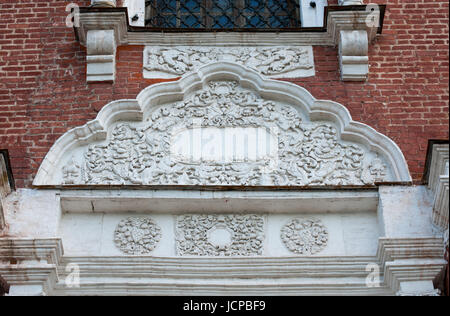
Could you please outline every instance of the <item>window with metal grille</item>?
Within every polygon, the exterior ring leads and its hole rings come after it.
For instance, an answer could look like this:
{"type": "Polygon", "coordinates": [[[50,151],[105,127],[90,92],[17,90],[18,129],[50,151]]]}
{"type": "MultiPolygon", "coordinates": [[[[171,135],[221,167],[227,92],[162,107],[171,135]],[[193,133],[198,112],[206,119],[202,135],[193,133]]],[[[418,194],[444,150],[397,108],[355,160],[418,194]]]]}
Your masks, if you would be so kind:
{"type": "Polygon", "coordinates": [[[300,27],[300,10],[298,0],[146,0],[146,26],[152,28],[175,29],[200,29],[209,30],[228,29],[232,30],[241,29],[291,29],[300,27]]]}

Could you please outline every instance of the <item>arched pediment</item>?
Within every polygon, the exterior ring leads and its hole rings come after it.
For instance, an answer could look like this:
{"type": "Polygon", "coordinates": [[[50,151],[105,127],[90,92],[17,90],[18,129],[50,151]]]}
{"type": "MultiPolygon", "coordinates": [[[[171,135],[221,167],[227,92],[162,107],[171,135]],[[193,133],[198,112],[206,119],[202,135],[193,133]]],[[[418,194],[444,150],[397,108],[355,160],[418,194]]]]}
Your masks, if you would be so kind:
{"type": "Polygon", "coordinates": [[[390,139],[364,124],[353,121],[348,111],[343,105],[330,101],[317,100],[302,87],[286,82],[266,79],[250,69],[231,63],[222,62],[207,65],[175,82],[152,85],[142,91],[135,100],[122,100],[111,102],[102,109],[95,120],[67,132],[54,145],[42,163],[34,182],[35,186],[46,185],[236,185],[318,186],[335,185],[369,185],[379,182],[402,182],[411,181],[406,162],[398,146],[390,139]]]}

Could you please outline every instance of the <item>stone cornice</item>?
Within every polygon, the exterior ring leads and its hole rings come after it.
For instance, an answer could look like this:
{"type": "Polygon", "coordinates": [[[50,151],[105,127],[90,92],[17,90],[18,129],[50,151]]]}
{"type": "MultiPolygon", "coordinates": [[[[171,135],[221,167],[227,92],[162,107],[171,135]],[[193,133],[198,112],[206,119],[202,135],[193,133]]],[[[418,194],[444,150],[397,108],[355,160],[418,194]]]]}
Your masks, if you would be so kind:
{"type": "Polygon", "coordinates": [[[244,29],[237,31],[219,31],[212,32],[197,30],[156,29],[152,28],[129,26],[127,8],[100,8],[96,7],[86,8],[80,8],[80,26],[75,28],[78,39],[82,45],[86,45],[86,35],[88,30],[98,30],[115,29],[117,45],[165,45],[169,46],[188,45],[218,45],[231,46],[235,45],[246,46],[263,46],[284,45],[288,42],[293,45],[309,45],[332,46],[337,45],[340,30],[367,30],[370,42],[375,38],[377,33],[381,33],[385,7],[384,5],[379,5],[380,11],[374,13],[367,9],[367,5],[351,5],[347,6],[330,6],[325,8],[325,27],[299,28],[294,31],[278,30],[274,31],[258,30],[250,32],[244,29]],[[374,27],[368,26],[366,22],[369,15],[379,15],[380,26],[374,27]],[[179,36],[181,31],[184,36],[179,36]]]}
{"type": "Polygon", "coordinates": [[[43,261],[49,264],[58,264],[63,254],[62,242],[60,239],[52,238],[47,239],[11,238],[0,238],[0,261],[14,262],[18,264],[29,261],[43,261]]]}
{"type": "Polygon", "coordinates": [[[285,295],[317,294],[326,295],[350,294],[359,295],[392,295],[399,291],[401,282],[411,282],[431,280],[440,272],[445,263],[441,256],[443,251],[437,247],[442,241],[437,238],[425,238],[379,239],[379,251],[375,257],[299,257],[219,258],[180,258],[176,257],[164,258],[144,256],[98,257],[62,257],[62,244],[60,239],[0,239],[0,272],[11,285],[43,285],[46,294],[57,295],[97,294],[108,295],[128,293],[139,294],[163,294],[176,295],[181,293],[174,290],[174,283],[178,291],[189,290],[197,295],[205,294],[212,295],[227,294],[268,295],[278,293],[281,287],[285,295]],[[64,283],[68,273],[66,267],[70,264],[76,264],[82,277],[80,287],[69,288],[64,283]],[[381,285],[377,287],[366,286],[369,265],[379,267],[381,285]],[[244,283],[232,281],[243,277],[249,281],[244,283]],[[275,278],[279,280],[274,287],[272,279],[275,278]],[[122,282],[123,278],[127,278],[127,282],[122,282]],[[98,292],[101,287],[102,293],[98,292]]]}
{"type": "Polygon", "coordinates": [[[81,10],[79,17],[79,27],[75,27],[77,37],[81,44],[85,46],[87,45],[87,33],[91,30],[114,30],[115,40],[118,46],[128,44],[128,18],[126,9],[104,8],[101,9],[89,8],[86,10],[81,10]]]}
{"type": "Polygon", "coordinates": [[[63,253],[62,243],[61,239],[52,238],[50,239],[29,239],[7,238],[0,238],[0,273],[7,281],[11,286],[22,285],[37,285],[42,286],[43,291],[40,295],[50,294],[58,280],[58,266],[61,261],[63,253]]]}
{"type": "MultiPolygon", "coordinates": [[[[366,81],[369,69],[368,44],[374,40],[377,33],[381,33],[385,9],[385,5],[342,5],[325,7],[324,27],[305,27],[287,31],[283,29],[264,30],[256,29],[250,32],[246,29],[230,30],[223,29],[218,31],[191,29],[160,29],[145,27],[130,26],[127,8],[95,7],[81,8],[79,15],[79,25],[75,27],[76,35],[81,44],[88,47],[100,47],[103,43],[96,43],[89,39],[88,33],[114,30],[114,39],[107,38],[107,42],[114,42],[116,46],[127,45],[172,46],[253,46],[266,46],[301,45],[339,46],[339,50],[342,81],[366,81]],[[353,53],[353,48],[360,52],[361,48],[366,51],[364,55],[353,53]],[[341,50],[346,50],[347,54],[342,54],[341,50]]],[[[115,47],[103,54],[109,56],[108,61],[103,60],[99,61],[98,56],[88,56],[88,65],[87,78],[88,82],[114,81],[115,73],[115,57],[115,47]]],[[[105,34],[96,37],[106,38],[105,34]]]]}

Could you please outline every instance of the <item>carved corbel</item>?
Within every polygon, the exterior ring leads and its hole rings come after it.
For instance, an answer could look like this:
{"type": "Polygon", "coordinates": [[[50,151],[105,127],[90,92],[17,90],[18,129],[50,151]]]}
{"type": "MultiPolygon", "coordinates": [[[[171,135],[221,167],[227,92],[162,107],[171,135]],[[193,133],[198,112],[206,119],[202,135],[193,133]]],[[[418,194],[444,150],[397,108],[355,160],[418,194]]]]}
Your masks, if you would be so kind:
{"type": "Polygon", "coordinates": [[[367,31],[363,30],[341,30],[339,36],[339,59],[341,71],[341,79],[344,81],[365,81],[367,78],[369,70],[368,45],[368,38],[367,31]]]}
{"type": "MultiPolygon", "coordinates": [[[[115,78],[115,58],[117,46],[128,44],[126,8],[113,8],[109,6],[100,11],[93,11],[88,8],[80,8],[79,25],[75,28],[77,36],[81,44],[87,47],[87,82],[112,82],[115,78]]],[[[106,6],[106,2],[117,2],[115,1],[92,1],[92,4],[96,3],[99,7],[101,2],[106,6]]]]}
{"type": "Polygon", "coordinates": [[[380,23],[382,14],[384,14],[384,6],[380,5],[363,5],[363,1],[359,0],[339,0],[339,6],[348,6],[350,10],[331,10],[328,15],[328,31],[334,42],[339,47],[339,57],[341,72],[341,79],[344,81],[364,81],[367,79],[369,70],[369,59],[368,55],[369,43],[372,42],[380,31],[380,23]]]}
{"type": "Polygon", "coordinates": [[[114,34],[114,30],[89,30],[87,33],[87,82],[95,82],[114,81],[115,77],[115,67],[116,47],[116,43],[114,34]]]}

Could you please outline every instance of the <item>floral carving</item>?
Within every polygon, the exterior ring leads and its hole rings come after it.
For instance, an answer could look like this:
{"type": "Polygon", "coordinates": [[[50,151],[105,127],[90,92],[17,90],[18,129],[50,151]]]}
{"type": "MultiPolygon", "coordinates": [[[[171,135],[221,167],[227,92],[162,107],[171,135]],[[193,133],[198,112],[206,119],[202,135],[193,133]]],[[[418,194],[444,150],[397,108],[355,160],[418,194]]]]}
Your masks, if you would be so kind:
{"type": "Polygon", "coordinates": [[[147,254],[154,250],[161,237],[161,228],[149,218],[140,218],[130,217],[121,221],[116,228],[114,241],[117,247],[124,253],[132,255],[140,255],[147,254]]]}
{"type": "Polygon", "coordinates": [[[177,236],[177,253],[182,256],[188,255],[201,256],[254,256],[261,255],[263,250],[264,232],[264,221],[262,216],[254,215],[184,215],[177,218],[176,234],[177,236]],[[216,240],[213,235],[219,231],[222,233],[222,240],[216,240]]]}
{"type": "Polygon", "coordinates": [[[341,141],[335,126],[325,122],[303,122],[299,113],[293,106],[261,98],[255,93],[241,87],[234,81],[211,81],[204,88],[193,93],[183,101],[173,104],[167,104],[159,107],[151,113],[144,124],[120,123],[112,131],[108,141],[102,144],[90,145],[87,149],[81,162],[74,162],[74,166],[81,165],[83,172],[77,179],[71,169],[63,170],[66,184],[112,184],[157,185],[273,185],[283,186],[298,185],[304,186],[327,185],[365,185],[386,179],[388,172],[384,161],[373,153],[367,151],[357,144],[341,141]],[[278,148],[277,156],[255,161],[192,161],[180,160],[171,153],[171,133],[182,128],[188,129],[196,126],[220,128],[239,127],[247,128],[258,127],[277,131],[278,148]]]}
{"type": "MultiPolygon", "coordinates": [[[[144,68],[150,72],[159,72],[174,76],[181,76],[188,72],[193,71],[206,64],[213,62],[225,61],[234,62],[253,69],[264,75],[271,76],[283,75],[287,77],[291,76],[294,77],[293,72],[300,70],[313,70],[313,64],[312,53],[305,47],[291,47],[279,47],[241,48],[237,47],[229,48],[223,47],[219,48],[215,47],[176,47],[172,48],[156,47],[146,47],[144,68]]],[[[294,76],[299,76],[297,72],[294,76]]]]}
{"type": "Polygon", "coordinates": [[[69,163],[64,166],[62,170],[63,174],[63,179],[65,184],[76,184],[80,182],[81,174],[81,168],[79,164],[75,159],[76,158],[72,157],[69,163]]]}
{"type": "Polygon", "coordinates": [[[314,219],[303,220],[299,219],[293,219],[282,228],[281,233],[281,238],[286,247],[293,253],[304,255],[309,255],[317,253],[324,249],[328,240],[328,232],[326,228],[320,220],[314,219]]]}

